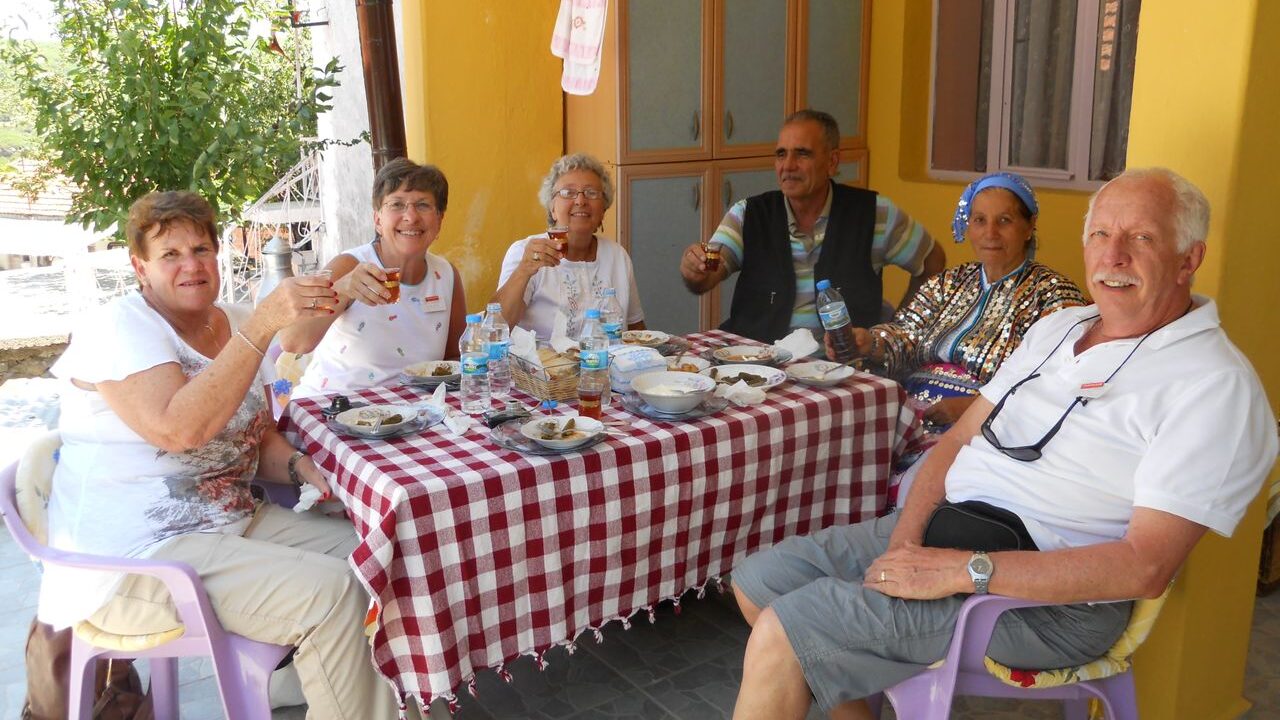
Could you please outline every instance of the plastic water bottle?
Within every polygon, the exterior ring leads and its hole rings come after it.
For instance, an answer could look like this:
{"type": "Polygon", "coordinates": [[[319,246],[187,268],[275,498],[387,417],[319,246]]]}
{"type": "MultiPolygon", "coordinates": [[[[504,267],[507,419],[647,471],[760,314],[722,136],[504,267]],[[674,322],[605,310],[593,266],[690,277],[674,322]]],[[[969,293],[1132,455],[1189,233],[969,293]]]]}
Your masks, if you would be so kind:
{"type": "Polygon", "coordinates": [[[817,296],[816,301],[817,311],[822,325],[830,337],[837,361],[848,362],[858,355],[852,327],[846,304],[838,291],[832,288],[829,280],[823,279],[816,283],[817,296]]]}
{"type": "Polygon", "coordinates": [[[509,395],[512,388],[512,378],[509,358],[510,336],[509,327],[502,315],[502,309],[500,303],[490,303],[487,307],[482,327],[485,332],[484,336],[488,358],[488,372],[491,396],[500,397],[509,395]]]}
{"type": "Polygon", "coordinates": [[[461,376],[460,397],[463,412],[474,415],[482,413],[490,409],[490,392],[487,368],[488,364],[488,355],[485,346],[481,314],[468,314],[466,318],[467,326],[461,337],[459,345],[462,372],[461,376]]]}
{"type": "Polygon", "coordinates": [[[603,408],[609,404],[609,378],[608,371],[609,357],[608,353],[609,341],[605,334],[600,320],[601,314],[599,309],[592,308],[585,311],[585,319],[579,341],[580,361],[578,391],[578,405],[579,415],[599,419],[603,408]]]}
{"type": "Polygon", "coordinates": [[[616,290],[612,288],[605,288],[602,293],[601,314],[601,325],[611,345],[616,345],[622,343],[622,333],[624,325],[624,315],[616,296],[616,290]]]}

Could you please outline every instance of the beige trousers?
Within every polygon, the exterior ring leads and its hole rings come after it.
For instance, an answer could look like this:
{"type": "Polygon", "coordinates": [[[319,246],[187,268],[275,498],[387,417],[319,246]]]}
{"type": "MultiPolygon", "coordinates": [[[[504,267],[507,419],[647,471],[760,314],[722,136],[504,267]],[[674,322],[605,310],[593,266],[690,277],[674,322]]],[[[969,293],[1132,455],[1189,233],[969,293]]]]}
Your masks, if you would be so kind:
{"type": "MultiPolygon", "coordinates": [[[[375,670],[362,625],[370,600],[346,561],[357,540],[348,520],[328,518],[313,512],[299,513],[263,502],[243,536],[194,532],[168,541],[153,554],[152,558],[188,562],[199,574],[218,620],[227,631],[262,642],[297,646],[294,662],[308,703],[308,720],[396,718],[398,705],[390,686],[375,670]]],[[[160,632],[177,626],[177,616],[163,584],[150,577],[128,576],[113,599],[89,619],[107,632],[126,634],[160,632]]]]}

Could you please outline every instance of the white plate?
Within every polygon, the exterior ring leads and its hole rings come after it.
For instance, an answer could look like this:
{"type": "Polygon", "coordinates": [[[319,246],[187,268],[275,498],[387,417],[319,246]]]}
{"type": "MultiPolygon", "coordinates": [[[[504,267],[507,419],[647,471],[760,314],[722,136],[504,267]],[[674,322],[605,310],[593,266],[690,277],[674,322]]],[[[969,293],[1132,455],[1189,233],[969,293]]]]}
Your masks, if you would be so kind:
{"type": "Polygon", "coordinates": [[[813,361],[790,365],[786,369],[787,375],[792,379],[805,384],[820,387],[832,387],[841,383],[854,375],[855,370],[850,366],[828,361],[813,361]]]}
{"type": "Polygon", "coordinates": [[[710,361],[689,353],[685,353],[679,360],[681,366],[686,366],[684,370],[675,366],[675,361],[678,356],[671,356],[666,358],[667,366],[668,370],[686,372],[700,372],[706,369],[712,365],[710,361]]]}
{"type": "Polygon", "coordinates": [[[387,435],[397,432],[406,424],[418,420],[418,410],[411,405],[386,405],[370,405],[351,409],[338,414],[334,419],[336,423],[364,435],[373,436],[387,435]],[[396,416],[400,418],[398,422],[390,423],[384,422],[375,428],[376,419],[396,416]]]}
{"type": "Polygon", "coordinates": [[[417,363],[404,368],[403,374],[418,383],[427,382],[435,383],[455,380],[460,377],[460,362],[456,361],[439,360],[417,363]],[[450,372],[446,375],[432,374],[436,369],[442,367],[448,368],[450,372]]]}
{"type": "Polygon", "coordinates": [[[735,345],[716,349],[712,354],[715,359],[722,363],[744,364],[763,363],[772,363],[779,354],[779,350],[771,346],[747,345],[735,345]]]}
{"type": "Polygon", "coordinates": [[[630,330],[622,332],[622,340],[624,344],[631,345],[638,345],[650,347],[655,347],[663,344],[670,340],[670,335],[664,332],[655,330],[630,330]]]}
{"type": "Polygon", "coordinates": [[[538,444],[545,447],[558,450],[569,449],[586,444],[604,431],[604,426],[599,420],[578,416],[569,416],[565,417],[540,417],[529,420],[521,426],[521,434],[538,444]],[[557,434],[571,419],[575,422],[573,434],[570,438],[544,439],[543,434],[544,429],[550,430],[553,426],[557,434]]]}
{"type": "Polygon", "coordinates": [[[712,376],[720,383],[724,383],[723,378],[736,376],[742,373],[747,373],[765,378],[765,384],[756,386],[766,390],[775,387],[785,381],[787,376],[785,372],[779,369],[763,365],[747,364],[728,364],[705,369],[701,374],[712,376]]]}

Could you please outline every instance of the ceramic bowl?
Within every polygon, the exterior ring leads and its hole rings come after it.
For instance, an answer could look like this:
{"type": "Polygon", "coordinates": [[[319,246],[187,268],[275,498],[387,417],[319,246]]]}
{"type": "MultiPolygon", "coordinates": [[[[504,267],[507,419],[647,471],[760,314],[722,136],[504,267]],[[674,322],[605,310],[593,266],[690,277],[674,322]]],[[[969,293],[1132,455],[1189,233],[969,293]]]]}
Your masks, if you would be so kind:
{"type": "Polygon", "coordinates": [[[588,442],[604,431],[604,426],[601,421],[580,416],[558,416],[556,417],[538,417],[525,422],[521,427],[521,433],[527,438],[544,447],[557,450],[565,450],[580,446],[588,442]],[[559,435],[571,419],[575,425],[566,437],[559,435]],[[548,438],[543,436],[554,433],[556,437],[548,438]]]}
{"type": "Polygon", "coordinates": [[[662,412],[674,414],[689,412],[698,406],[715,390],[716,382],[709,377],[693,373],[669,371],[660,371],[643,374],[633,379],[631,385],[633,390],[652,407],[662,412]]]}

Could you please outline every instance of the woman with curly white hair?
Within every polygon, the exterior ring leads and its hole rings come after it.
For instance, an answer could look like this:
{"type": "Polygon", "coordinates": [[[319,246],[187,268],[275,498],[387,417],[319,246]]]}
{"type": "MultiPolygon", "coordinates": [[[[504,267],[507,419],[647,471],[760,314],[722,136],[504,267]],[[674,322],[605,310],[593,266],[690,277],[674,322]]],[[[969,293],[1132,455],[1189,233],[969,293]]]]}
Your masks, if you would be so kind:
{"type": "Polygon", "coordinates": [[[585,310],[601,305],[605,288],[612,288],[621,307],[626,329],[644,329],[644,317],[629,255],[617,242],[596,234],[613,199],[614,187],[608,172],[599,161],[587,154],[569,154],[556,160],[541,185],[538,198],[547,211],[548,226],[565,231],[539,233],[514,242],[506,253],[493,301],[501,304],[505,320],[535,333],[543,341],[550,337],[557,310],[567,315],[567,332],[572,338],[581,329],[585,310]]]}

